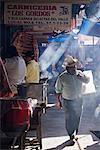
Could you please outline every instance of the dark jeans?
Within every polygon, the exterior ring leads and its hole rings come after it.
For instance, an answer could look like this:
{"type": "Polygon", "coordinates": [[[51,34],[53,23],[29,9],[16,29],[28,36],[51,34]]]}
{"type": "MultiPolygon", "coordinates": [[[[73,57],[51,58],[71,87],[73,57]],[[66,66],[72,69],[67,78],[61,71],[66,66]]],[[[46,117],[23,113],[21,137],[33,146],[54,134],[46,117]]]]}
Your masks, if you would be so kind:
{"type": "Polygon", "coordinates": [[[65,123],[66,129],[68,133],[68,134],[71,138],[72,135],[77,134],[79,126],[79,124],[82,112],[82,100],[80,97],[79,99],[75,100],[77,99],[71,100],[63,99],[63,106],[65,114],[65,123]],[[75,132],[76,130],[76,133],[75,132]]]}

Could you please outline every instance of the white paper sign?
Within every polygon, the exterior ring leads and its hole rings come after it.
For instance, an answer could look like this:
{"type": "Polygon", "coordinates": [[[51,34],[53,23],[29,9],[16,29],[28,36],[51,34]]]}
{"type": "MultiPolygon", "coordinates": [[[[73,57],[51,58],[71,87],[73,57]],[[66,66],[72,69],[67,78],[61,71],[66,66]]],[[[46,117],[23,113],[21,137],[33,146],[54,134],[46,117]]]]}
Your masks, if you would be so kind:
{"type": "Polygon", "coordinates": [[[43,26],[54,27],[58,28],[57,27],[63,28],[62,27],[66,29],[66,28],[71,26],[71,4],[63,3],[43,3],[39,4],[33,3],[20,3],[8,2],[10,3],[5,3],[4,18],[4,22],[5,24],[20,25],[26,25],[39,26],[40,29],[43,26]]]}
{"type": "Polygon", "coordinates": [[[89,83],[85,84],[84,82],[83,84],[83,94],[89,94],[97,92],[96,91],[95,86],[93,80],[93,75],[91,70],[87,70],[89,71],[85,71],[83,72],[86,76],[90,78],[90,79],[89,83]]]}

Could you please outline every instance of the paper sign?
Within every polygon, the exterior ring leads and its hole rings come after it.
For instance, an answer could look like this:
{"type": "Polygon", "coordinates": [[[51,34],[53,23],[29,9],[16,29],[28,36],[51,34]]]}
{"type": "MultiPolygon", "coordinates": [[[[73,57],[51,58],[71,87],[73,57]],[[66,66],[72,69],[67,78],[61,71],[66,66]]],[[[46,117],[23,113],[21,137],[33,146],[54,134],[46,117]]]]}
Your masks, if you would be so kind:
{"type": "Polygon", "coordinates": [[[61,29],[63,28],[64,29],[68,28],[69,29],[71,25],[71,4],[65,3],[39,3],[41,4],[35,3],[23,3],[7,2],[9,3],[5,3],[4,14],[4,22],[5,24],[20,25],[32,25],[34,29],[36,29],[38,30],[43,27],[48,27],[47,29],[48,31],[48,28],[61,29]]]}
{"type": "Polygon", "coordinates": [[[89,71],[85,71],[83,72],[86,76],[90,78],[90,79],[89,83],[85,84],[84,82],[83,84],[83,94],[89,94],[97,92],[96,91],[95,86],[93,80],[93,75],[91,70],[87,70],[89,71]]]}

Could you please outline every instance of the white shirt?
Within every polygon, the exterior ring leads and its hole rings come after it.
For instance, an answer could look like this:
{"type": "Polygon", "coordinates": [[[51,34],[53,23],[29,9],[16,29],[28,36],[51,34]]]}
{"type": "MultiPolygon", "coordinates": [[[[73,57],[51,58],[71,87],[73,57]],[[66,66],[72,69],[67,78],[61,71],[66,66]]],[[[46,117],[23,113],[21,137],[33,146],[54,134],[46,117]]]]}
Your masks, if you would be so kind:
{"type": "Polygon", "coordinates": [[[71,99],[76,99],[80,97],[81,97],[82,93],[82,82],[88,83],[86,82],[88,82],[88,78],[80,71],[77,70],[76,74],[74,75],[69,74],[67,71],[65,71],[58,76],[55,86],[55,89],[56,93],[61,93],[63,98],[65,99],[69,99],[73,100],[71,99]]]}
{"type": "Polygon", "coordinates": [[[18,79],[17,84],[25,83],[26,69],[26,65],[24,60],[21,55],[18,59],[19,63],[19,67],[18,65],[19,69],[18,68],[19,72],[19,74],[18,77],[19,75],[18,79]]]}
{"type": "Polygon", "coordinates": [[[7,58],[6,59],[5,68],[6,68],[8,76],[9,81],[11,85],[12,91],[15,93],[17,93],[17,84],[20,84],[24,82],[25,81],[26,71],[26,65],[24,59],[20,56],[15,56],[17,57],[7,58]]]}

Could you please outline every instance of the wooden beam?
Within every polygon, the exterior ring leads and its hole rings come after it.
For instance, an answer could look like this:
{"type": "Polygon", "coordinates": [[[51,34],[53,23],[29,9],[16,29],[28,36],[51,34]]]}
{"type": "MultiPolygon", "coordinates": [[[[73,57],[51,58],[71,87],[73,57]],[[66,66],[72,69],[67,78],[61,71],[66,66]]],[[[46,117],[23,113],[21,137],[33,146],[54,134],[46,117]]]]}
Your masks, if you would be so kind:
{"type": "Polygon", "coordinates": [[[81,0],[16,0],[18,1],[14,0],[0,0],[6,2],[10,2],[23,3],[31,3],[29,2],[34,3],[39,3],[37,4],[42,3],[42,4],[45,3],[67,3],[77,4],[81,4],[85,3],[83,4],[91,2],[91,0],[83,0],[85,1],[81,0]]]}

